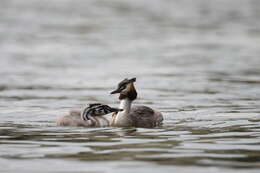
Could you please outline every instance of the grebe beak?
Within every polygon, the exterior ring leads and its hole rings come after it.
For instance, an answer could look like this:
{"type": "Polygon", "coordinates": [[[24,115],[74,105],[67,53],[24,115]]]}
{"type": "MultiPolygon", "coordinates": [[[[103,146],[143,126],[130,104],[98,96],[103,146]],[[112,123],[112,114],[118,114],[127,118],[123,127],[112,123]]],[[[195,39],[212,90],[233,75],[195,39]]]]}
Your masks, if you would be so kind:
{"type": "Polygon", "coordinates": [[[117,89],[113,91],[109,94],[114,94],[122,92],[118,89],[117,89]]]}

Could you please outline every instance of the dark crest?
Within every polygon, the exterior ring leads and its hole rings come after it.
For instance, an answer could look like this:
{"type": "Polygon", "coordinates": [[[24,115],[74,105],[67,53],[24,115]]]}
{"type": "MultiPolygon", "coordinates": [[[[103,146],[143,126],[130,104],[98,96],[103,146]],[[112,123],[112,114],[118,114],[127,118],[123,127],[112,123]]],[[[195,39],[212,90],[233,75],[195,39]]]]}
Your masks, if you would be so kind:
{"type": "Polygon", "coordinates": [[[126,79],[128,78],[125,79],[118,84],[117,89],[111,92],[111,94],[114,94],[119,93],[125,89],[129,83],[133,83],[136,82],[136,78],[126,79]]]}

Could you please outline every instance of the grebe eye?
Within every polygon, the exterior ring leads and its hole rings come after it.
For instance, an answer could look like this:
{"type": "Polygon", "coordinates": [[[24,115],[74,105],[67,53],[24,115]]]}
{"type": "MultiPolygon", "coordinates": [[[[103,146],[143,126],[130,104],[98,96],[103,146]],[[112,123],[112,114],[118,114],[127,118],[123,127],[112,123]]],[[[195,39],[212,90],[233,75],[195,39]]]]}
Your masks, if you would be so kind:
{"type": "Polygon", "coordinates": [[[121,86],[119,86],[121,87],[118,89],[123,90],[125,89],[127,85],[125,84],[121,86]]]}

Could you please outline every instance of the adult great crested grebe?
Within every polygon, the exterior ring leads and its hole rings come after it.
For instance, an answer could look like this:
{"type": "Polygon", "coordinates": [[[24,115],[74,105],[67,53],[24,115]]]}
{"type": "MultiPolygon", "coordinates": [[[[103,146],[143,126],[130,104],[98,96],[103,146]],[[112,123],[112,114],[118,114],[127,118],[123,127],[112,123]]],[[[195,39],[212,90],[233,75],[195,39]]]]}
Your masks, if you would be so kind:
{"type": "Polygon", "coordinates": [[[92,103],[94,104],[90,104],[85,108],[81,111],[78,110],[70,111],[69,115],[66,115],[57,120],[57,124],[61,126],[75,126],[94,127],[105,127],[110,125],[110,120],[106,117],[104,117],[104,115],[115,112],[122,111],[122,109],[114,108],[110,107],[110,106],[99,103],[92,103]]]}
{"type": "Polygon", "coordinates": [[[111,94],[113,94],[120,93],[119,97],[120,103],[119,109],[123,109],[124,110],[113,114],[112,123],[111,121],[111,126],[126,127],[155,127],[161,124],[163,120],[163,117],[161,113],[146,106],[136,106],[132,108],[131,106],[133,101],[137,98],[137,94],[136,90],[134,86],[134,82],[136,81],[136,77],[131,79],[125,79],[119,83],[117,89],[111,92],[111,94]]]}

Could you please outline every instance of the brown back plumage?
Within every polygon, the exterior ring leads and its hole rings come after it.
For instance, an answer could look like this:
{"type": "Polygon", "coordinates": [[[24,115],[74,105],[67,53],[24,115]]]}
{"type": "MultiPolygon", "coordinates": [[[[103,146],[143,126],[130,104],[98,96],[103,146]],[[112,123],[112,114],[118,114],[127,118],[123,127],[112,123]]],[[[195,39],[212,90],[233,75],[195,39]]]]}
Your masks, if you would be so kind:
{"type": "Polygon", "coordinates": [[[146,106],[136,106],[132,108],[130,114],[129,112],[129,117],[131,117],[132,123],[133,126],[138,127],[144,127],[149,128],[157,126],[161,123],[163,119],[161,113],[160,113],[156,111],[156,112],[152,109],[146,106]]]}

